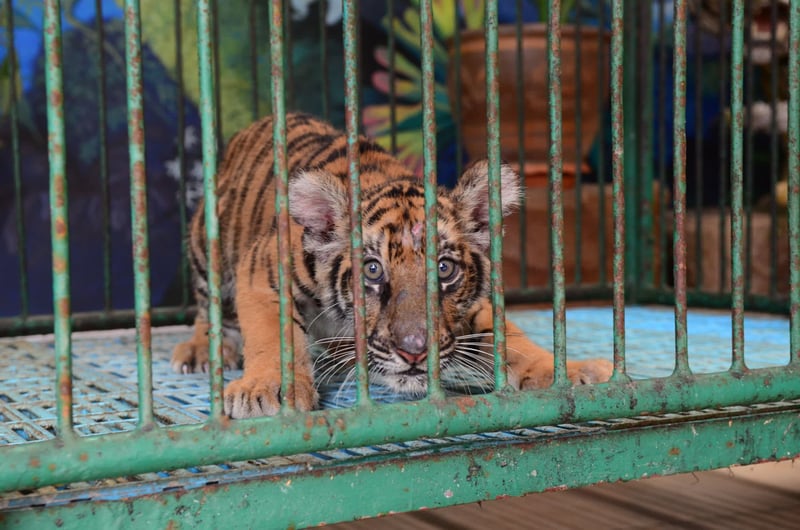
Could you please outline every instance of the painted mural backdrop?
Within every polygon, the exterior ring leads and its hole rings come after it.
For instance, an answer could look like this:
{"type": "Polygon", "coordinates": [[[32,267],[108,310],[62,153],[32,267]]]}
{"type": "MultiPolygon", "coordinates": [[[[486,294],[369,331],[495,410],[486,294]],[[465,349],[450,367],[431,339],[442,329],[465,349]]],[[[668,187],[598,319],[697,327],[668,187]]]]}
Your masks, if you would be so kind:
{"type": "MultiPolygon", "coordinates": [[[[101,138],[107,139],[110,201],[112,301],[115,308],[133,307],[123,25],[121,0],[63,0],[63,33],[65,106],[73,311],[102,309],[103,239],[103,199],[100,192],[101,138]],[[99,123],[99,57],[105,66],[105,122],[99,123]],[[103,39],[98,32],[97,16],[103,19],[103,39]]],[[[200,196],[201,164],[199,142],[196,12],[192,0],[142,0],[143,67],[152,293],[153,305],[178,304],[182,288],[179,274],[181,245],[179,201],[185,200],[191,210],[200,196]],[[179,198],[179,175],[186,177],[187,194],[179,198]],[[186,152],[183,167],[177,159],[180,144],[186,152]],[[178,131],[179,105],[183,107],[184,126],[178,131]]],[[[0,316],[16,315],[20,310],[18,255],[26,253],[31,314],[51,313],[51,281],[46,114],[44,84],[41,0],[13,0],[13,42],[4,8],[0,17],[0,270],[3,276],[0,316]],[[19,119],[19,157],[22,185],[22,214],[26,236],[24,248],[18,239],[14,193],[9,88],[12,81],[17,88],[16,108],[19,119]],[[11,80],[12,60],[17,65],[15,78],[11,80]]],[[[391,14],[383,1],[360,2],[363,116],[364,130],[388,148],[390,142],[387,32],[392,29],[396,36],[397,155],[421,173],[421,87],[418,0],[396,0],[391,14]]],[[[238,129],[270,111],[267,4],[266,0],[217,0],[218,63],[221,134],[223,141],[238,129]]],[[[339,125],[343,123],[341,0],[327,0],[324,14],[316,0],[292,0],[289,30],[290,107],[322,115],[325,108],[331,121],[339,125]],[[325,53],[320,45],[321,25],[325,25],[325,53]],[[324,71],[328,74],[328,94],[322,93],[324,71]]],[[[455,128],[446,91],[448,42],[459,29],[482,25],[482,0],[435,0],[434,49],[439,180],[448,185],[455,180],[455,128]]],[[[516,0],[499,1],[500,23],[514,21],[516,0]]],[[[539,20],[536,2],[523,2],[525,21],[539,20]]],[[[705,111],[718,116],[712,93],[705,111]]],[[[587,0],[582,7],[596,12],[598,0],[587,0]]]]}

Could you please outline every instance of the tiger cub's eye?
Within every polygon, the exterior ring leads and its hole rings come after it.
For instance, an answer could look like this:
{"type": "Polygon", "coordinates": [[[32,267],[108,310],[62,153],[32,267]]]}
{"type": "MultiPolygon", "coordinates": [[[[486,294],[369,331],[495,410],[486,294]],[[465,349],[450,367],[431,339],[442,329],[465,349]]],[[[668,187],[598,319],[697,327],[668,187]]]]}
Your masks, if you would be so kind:
{"type": "Polygon", "coordinates": [[[379,261],[375,260],[369,260],[364,263],[364,276],[368,281],[373,282],[378,282],[382,280],[384,275],[383,267],[379,261]]]}
{"type": "Polygon", "coordinates": [[[445,281],[451,279],[455,274],[457,270],[457,266],[453,260],[445,258],[439,260],[438,267],[438,276],[440,281],[445,281]]]}

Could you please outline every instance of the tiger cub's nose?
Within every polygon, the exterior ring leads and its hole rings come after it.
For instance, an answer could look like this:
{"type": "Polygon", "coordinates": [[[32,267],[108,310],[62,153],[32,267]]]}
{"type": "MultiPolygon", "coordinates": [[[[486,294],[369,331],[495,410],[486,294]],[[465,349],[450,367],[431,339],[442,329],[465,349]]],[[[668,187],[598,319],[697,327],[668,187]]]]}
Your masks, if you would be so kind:
{"type": "Polygon", "coordinates": [[[427,357],[427,331],[424,327],[413,332],[402,335],[399,341],[397,341],[397,354],[410,364],[422,362],[427,357]]]}

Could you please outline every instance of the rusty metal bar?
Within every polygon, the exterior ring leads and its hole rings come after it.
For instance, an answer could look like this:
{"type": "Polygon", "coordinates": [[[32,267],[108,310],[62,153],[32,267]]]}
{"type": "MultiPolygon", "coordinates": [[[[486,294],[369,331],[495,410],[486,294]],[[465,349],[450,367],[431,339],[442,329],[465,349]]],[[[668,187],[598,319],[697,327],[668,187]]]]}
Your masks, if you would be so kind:
{"type": "MultiPolygon", "coordinates": [[[[606,286],[608,274],[606,263],[606,228],[605,185],[606,181],[605,170],[605,149],[606,141],[605,124],[603,119],[598,131],[597,170],[597,181],[600,188],[598,195],[598,238],[599,258],[599,285],[606,286]]],[[[598,29],[598,59],[597,86],[603,86],[610,81],[606,77],[606,70],[607,60],[605,52],[606,45],[604,31],[606,20],[605,2],[597,2],[598,29]]],[[[604,91],[598,89],[598,108],[605,112],[606,104],[604,91]]]]}
{"type": "MultiPolygon", "coordinates": [[[[704,141],[703,128],[703,115],[702,111],[703,97],[702,67],[703,63],[702,56],[702,30],[696,25],[693,32],[693,46],[695,51],[694,70],[695,77],[694,90],[695,121],[694,126],[695,131],[694,154],[695,189],[694,220],[696,234],[702,234],[703,200],[703,145],[704,141]]],[[[696,236],[694,245],[695,259],[695,291],[702,290],[703,279],[702,238],[696,236]]],[[[662,193],[661,205],[665,206],[662,193]]],[[[662,230],[664,229],[663,214],[662,216],[662,230]]],[[[661,256],[667,257],[662,251],[661,256]]],[[[665,210],[662,206],[661,211],[665,210]]]]}
{"type": "MultiPolygon", "coordinates": [[[[746,220],[745,247],[745,281],[744,292],[746,297],[751,293],[752,277],[753,270],[752,265],[753,231],[753,189],[754,183],[753,174],[754,162],[753,158],[754,148],[754,131],[751,112],[747,111],[744,118],[745,128],[745,148],[744,159],[746,163],[744,170],[744,203],[746,220]]],[[[753,20],[753,7],[752,2],[745,2],[745,48],[747,52],[745,58],[745,78],[744,109],[751,109],[754,98],[754,72],[752,32],[750,30],[753,20]]],[[[696,233],[701,233],[698,226],[696,233]]],[[[698,254],[697,261],[701,259],[698,254]]],[[[700,130],[697,126],[695,130],[700,130]]]]}
{"type": "Polygon", "coordinates": [[[553,308],[554,324],[554,385],[568,384],[566,369],[566,310],[563,250],[564,246],[563,181],[562,110],[561,77],[561,47],[560,0],[548,0],[548,38],[549,110],[550,132],[550,150],[549,154],[550,174],[551,245],[552,259],[553,308]]]}
{"type": "Polygon", "coordinates": [[[778,268],[777,261],[778,235],[778,208],[776,191],[780,168],[779,151],[780,141],[778,136],[777,109],[777,103],[779,98],[778,87],[779,82],[778,77],[779,67],[777,57],[777,1],[772,0],[770,8],[770,92],[770,112],[771,116],[770,125],[770,268],[769,294],[774,297],[777,287],[777,272],[778,268]]]}
{"type": "Polygon", "coordinates": [[[674,202],[674,281],[675,303],[675,349],[676,355],[675,374],[689,374],[688,349],[686,271],[686,232],[685,228],[686,208],[686,132],[685,128],[686,76],[686,39],[687,9],[686,0],[676,0],[674,4],[674,83],[673,106],[673,142],[674,164],[673,172],[674,202]]]}
{"type": "Polygon", "coordinates": [[[111,283],[111,242],[110,203],[106,116],[106,75],[104,51],[105,41],[105,30],[104,26],[102,0],[95,0],[95,20],[97,35],[97,78],[98,96],[97,100],[98,112],[99,164],[100,180],[100,191],[102,206],[103,240],[103,262],[104,310],[108,312],[112,310],[111,283]]]}
{"type": "Polygon", "coordinates": [[[260,110],[259,105],[260,101],[259,86],[258,49],[257,43],[258,39],[258,18],[257,13],[256,0],[249,0],[248,5],[249,17],[248,24],[250,47],[250,61],[251,93],[251,111],[253,120],[257,120],[260,116],[260,110]]]}
{"type": "Polygon", "coordinates": [[[575,28],[574,32],[575,46],[575,93],[574,98],[576,111],[575,120],[575,140],[576,144],[575,155],[575,219],[574,223],[575,239],[575,269],[573,282],[577,285],[582,284],[582,221],[583,215],[582,198],[583,194],[582,179],[582,93],[583,83],[581,82],[582,70],[582,18],[579,11],[574,22],[575,28]]]}
{"type": "Polygon", "coordinates": [[[281,393],[281,410],[285,414],[295,410],[295,394],[293,314],[291,281],[292,261],[290,242],[290,223],[288,197],[288,161],[286,141],[285,56],[284,47],[284,0],[271,0],[269,6],[270,31],[271,83],[273,130],[273,170],[276,189],[275,196],[275,212],[277,223],[279,315],[280,323],[281,393]]]}
{"type": "Polygon", "coordinates": [[[795,1],[790,4],[789,86],[788,132],[789,166],[788,189],[788,223],[790,258],[790,358],[792,363],[800,363],[800,2],[795,1]]]}
{"type": "MultiPolygon", "coordinates": [[[[666,257],[667,253],[666,206],[666,196],[667,182],[666,178],[667,126],[666,86],[667,66],[667,32],[665,0],[659,0],[658,21],[659,32],[658,41],[659,56],[658,61],[658,76],[659,84],[657,121],[658,125],[658,158],[657,162],[658,170],[658,199],[661,206],[659,210],[659,222],[660,230],[657,244],[660,256],[666,257]]],[[[666,283],[666,259],[662,259],[662,265],[655,274],[655,285],[659,288],[664,288],[666,283]]]]}
{"type": "Polygon", "coordinates": [[[321,67],[322,112],[322,116],[325,121],[329,120],[330,110],[330,90],[328,62],[327,33],[326,19],[327,5],[327,0],[319,0],[319,27],[320,45],[321,67]]]}
{"type": "Polygon", "coordinates": [[[743,213],[743,171],[743,137],[744,119],[743,96],[744,74],[744,0],[734,0],[732,14],[731,75],[731,252],[732,328],[732,370],[741,372],[746,369],[744,355],[744,288],[745,280],[743,268],[744,257],[743,234],[744,230],[743,213]]]}
{"type": "Polygon", "coordinates": [[[626,228],[625,217],[625,179],[623,71],[624,35],[624,8],[622,0],[613,0],[612,5],[611,70],[612,157],[613,189],[614,245],[613,262],[613,351],[614,375],[620,377],[625,374],[625,235],[626,228]]]}
{"type": "Polygon", "coordinates": [[[20,315],[23,320],[29,316],[28,273],[27,260],[27,245],[25,229],[23,195],[20,162],[19,119],[17,100],[19,96],[17,92],[18,60],[16,51],[14,13],[11,1],[6,1],[4,13],[7,25],[7,47],[9,70],[8,84],[9,102],[9,117],[11,134],[12,166],[14,189],[14,205],[15,211],[18,260],[20,303],[20,315]]]}
{"type": "MultiPolygon", "coordinates": [[[[516,0],[516,21],[515,25],[516,37],[516,53],[515,70],[516,91],[517,123],[518,137],[517,135],[519,173],[522,180],[523,192],[520,196],[521,198],[518,231],[519,229],[520,279],[520,287],[525,288],[528,284],[527,271],[528,273],[527,222],[526,202],[527,190],[525,172],[525,127],[524,98],[525,94],[524,69],[523,24],[523,0],[516,0]]],[[[460,86],[459,82],[456,86],[460,86]]]]}
{"type": "MultiPolygon", "coordinates": [[[[726,291],[727,263],[729,262],[726,258],[727,248],[725,238],[726,219],[728,191],[727,180],[724,176],[719,179],[718,217],[719,243],[719,281],[718,290],[721,294],[726,291]]],[[[727,9],[730,2],[719,2],[718,38],[720,70],[719,83],[719,98],[721,108],[725,109],[728,105],[728,80],[727,75],[728,63],[728,57],[725,51],[727,43],[727,32],[728,14],[727,9]]],[[[719,128],[719,167],[722,171],[729,167],[727,149],[725,148],[728,144],[727,129],[723,123],[719,128]]]]}
{"type": "MultiPolygon", "coordinates": [[[[461,23],[459,13],[459,2],[453,2],[453,8],[454,24],[453,49],[452,64],[455,86],[460,87],[462,82],[461,73],[461,23]]],[[[457,174],[460,176],[462,172],[464,155],[463,146],[462,127],[461,129],[462,119],[461,98],[458,94],[451,103],[452,116],[455,127],[455,143],[456,157],[455,162],[457,174]]]]}
{"type": "Polygon", "coordinates": [[[367,405],[371,403],[368,390],[368,355],[366,343],[366,316],[363,271],[363,260],[364,254],[362,230],[360,169],[358,132],[360,112],[358,34],[358,0],[351,2],[345,2],[343,6],[344,57],[345,79],[345,117],[347,140],[348,175],[350,184],[351,200],[351,240],[352,286],[354,305],[354,328],[356,365],[357,405],[367,405]]]}
{"type": "Polygon", "coordinates": [[[489,208],[490,253],[491,267],[490,275],[491,285],[491,296],[493,315],[493,329],[495,389],[503,389],[507,383],[506,363],[505,306],[502,278],[502,213],[500,167],[500,119],[498,41],[498,10],[496,2],[487,2],[485,20],[486,53],[485,58],[486,78],[487,144],[489,194],[488,200],[489,208]]]}
{"type": "MultiPolygon", "coordinates": [[[[388,27],[387,44],[388,50],[389,102],[390,142],[390,152],[396,155],[397,149],[397,120],[396,97],[396,56],[397,52],[396,37],[394,22],[395,5],[394,0],[387,0],[388,27]]],[[[453,3],[457,14],[458,8],[457,3],[453,3]]],[[[423,9],[422,3],[419,10],[423,9]]]]}
{"type": "Polygon", "coordinates": [[[183,63],[182,15],[181,0],[174,0],[175,62],[175,75],[177,107],[176,112],[176,119],[178,135],[177,142],[177,148],[179,199],[178,204],[181,241],[181,252],[180,275],[182,306],[186,307],[190,305],[191,278],[189,269],[188,218],[186,195],[186,153],[185,140],[186,134],[185,97],[183,63]]]}
{"type": "Polygon", "coordinates": [[[49,192],[51,225],[53,272],[54,333],[56,370],[56,415],[58,436],[66,439],[74,437],[72,411],[73,396],[72,389],[72,368],[69,247],[68,206],[66,167],[65,131],[63,109],[64,98],[63,87],[61,21],[60,0],[46,0],[44,15],[44,38],[47,100],[48,154],[50,169],[50,188],[49,192]]]}
{"type": "Polygon", "coordinates": [[[208,278],[207,283],[208,287],[210,410],[209,421],[217,421],[223,414],[222,391],[223,387],[221,289],[221,261],[216,186],[217,153],[219,124],[217,120],[219,115],[216,98],[213,56],[214,52],[214,18],[215,10],[211,0],[198,0],[197,13],[198,57],[200,68],[200,105],[202,137],[204,198],[204,217],[206,233],[208,278]]]}
{"type": "Polygon", "coordinates": [[[437,157],[434,72],[433,49],[433,14],[431,0],[421,0],[419,5],[422,88],[423,147],[424,203],[426,219],[425,228],[425,264],[427,289],[426,306],[426,316],[428,355],[428,397],[439,400],[444,395],[440,383],[439,342],[439,320],[440,316],[438,266],[438,243],[437,180],[436,169],[437,157]]]}
{"type": "Polygon", "coordinates": [[[125,55],[127,72],[126,83],[128,110],[128,129],[132,233],[133,249],[137,355],[139,428],[149,427],[153,423],[151,326],[150,273],[147,214],[147,186],[145,170],[145,142],[142,73],[141,32],[140,7],[138,0],[126,0],[124,7],[125,13],[125,55]]]}

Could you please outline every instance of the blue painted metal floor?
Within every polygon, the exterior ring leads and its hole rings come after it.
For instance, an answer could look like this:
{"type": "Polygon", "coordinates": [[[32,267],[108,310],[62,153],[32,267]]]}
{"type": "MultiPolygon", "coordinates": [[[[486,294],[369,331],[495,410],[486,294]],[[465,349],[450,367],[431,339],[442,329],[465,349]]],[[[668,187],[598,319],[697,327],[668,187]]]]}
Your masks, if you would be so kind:
{"type": "MultiPolygon", "coordinates": [[[[128,430],[135,427],[137,399],[135,338],[131,331],[76,334],[73,343],[75,426],[81,434],[99,434],[128,430]]],[[[53,386],[54,368],[51,338],[0,339],[0,445],[52,438],[55,413],[53,386]]],[[[177,327],[155,331],[153,338],[154,411],[160,423],[165,425],[201,422],[208,414],[208,380],[205,374],[177,375],[169,367],[170,353],[175,344],[188,338],[190,328],[177,327]]],[[[627,362],[629,373],[636,378],[670,375],[674,362],[673,310],[659,307],[631,307],[626,310],[627,362]]],[[[690,364],[694,372],[712,372],[726,370],[730,363],[730,315],[724,312],[689,311],[689,332],[690,364]]],[[[568,358],[612,357],[612,313],[610,307],[573,308],[567,311],[568,358]]],[[[748,315],[745,328],[747,365],[752,368],[781,365],[788,363],[788,319],[778,316],[748,315]]],[[[552,348],[552,312],[548,310],[509,311],[509,316],[533,339],[546,348],[552,348]]],[[[353,401],[354,391],[351,386],[328,386],[320,389],[323,407],[349,406],[353,401]]],[[[399,398],[382,388],[373,388],[373,397],[380,401],[394,401],[399,398]]],[[[241,376],[239,370],[225,373],[227,381],[241,376]]]]}

